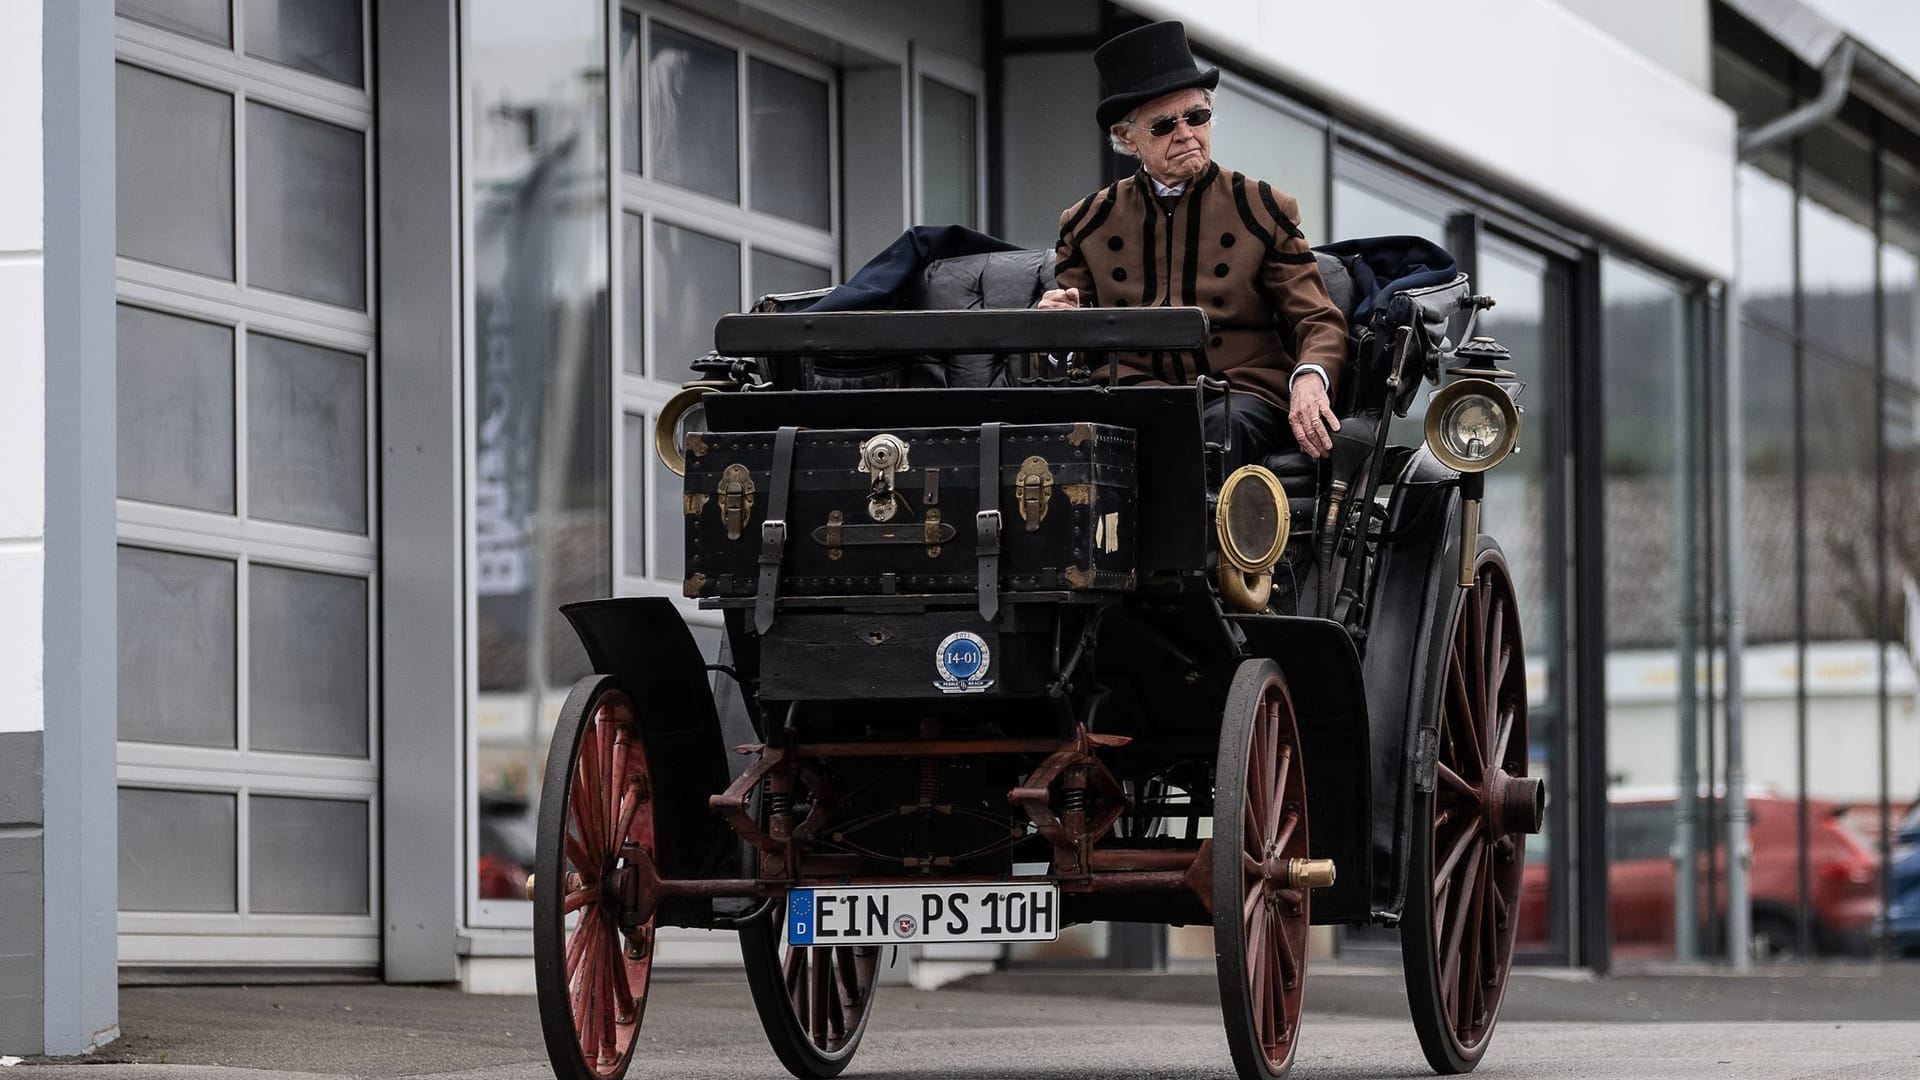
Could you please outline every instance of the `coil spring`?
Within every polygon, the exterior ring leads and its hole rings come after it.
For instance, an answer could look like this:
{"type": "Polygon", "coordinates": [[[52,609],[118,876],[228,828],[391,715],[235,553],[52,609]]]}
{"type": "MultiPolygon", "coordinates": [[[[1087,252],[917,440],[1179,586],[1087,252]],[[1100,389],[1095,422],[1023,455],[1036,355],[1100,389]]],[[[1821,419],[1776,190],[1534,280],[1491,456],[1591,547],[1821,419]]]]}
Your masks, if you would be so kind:
{"type": "Polygon", "coordinates": [[[941,791],[941,786],[936,763],[932,758],[921,758],[918,763],[918,784],[920,806],[929,807],[938,801],[941,791]]]}
{"type": "Polygon", "coordinates": [[[1077,813],[1084,814],[1087,809],[1089,801],[1087,788],[1069,788],[1064,792],[1063,811],[1063,816],[1077,813]]]}
{"type": "Polygon", "coordinates": [[[767,819],[771,820],[778,816],[791,814],[793,807],[793,798],[790,792],[786,793],[776,792],[769,785],[764,788],[764,803],[767,819]]]}

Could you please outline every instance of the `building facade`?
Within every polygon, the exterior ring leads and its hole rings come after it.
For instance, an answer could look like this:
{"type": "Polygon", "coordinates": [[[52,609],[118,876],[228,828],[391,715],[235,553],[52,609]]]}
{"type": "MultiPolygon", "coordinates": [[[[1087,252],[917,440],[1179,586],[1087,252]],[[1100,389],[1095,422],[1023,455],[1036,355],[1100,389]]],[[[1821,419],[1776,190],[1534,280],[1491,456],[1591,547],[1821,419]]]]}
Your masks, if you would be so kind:
{"type": "MultiPolygon", "coordinates": [[[[518,991],[529,986],[531,815],[554,713],[586,662],[554,609],[576,598],[682,592],[678,483],[649,454],[652,420],[710,345],[713,320],[762,296],[839,281],[912,223],[959,223],[1047,248],[1062,208],[1127,170],[1093,122],[1097,43],[1152,18],[1183,18],[1203,61],[1221,65],[1214,155],[1295,195],[1311,240],[1414,232],[1442,241],[1499,304],[1481,323],[1515,352],[1529,444],[1489,485],[1485,526],[1505,543],[1524,601],[1533,763],[1555,792],[1542,842],[1531,846],[1524,946],[1536,962],[1605,968],[1615,956],[1721,956],[1728,734],[1744,734],[1744,777],[1794,828],[1755,823],[1755,868],[1788,836],[1786,886],[1754,889],[1754,924],[1771,952],[1875,945],[1825,910],[1823,829],[1884,852],[1894,816],[1920,793],[1920,304],[1920,84],[1861,39],[1793,0],[1488,0],[1471,20],[1436,21],[1392,0],[1361,36],[1341,6],[1151,0],[901,5],[872,0],[301,0],[47,0],[0,6],[0,441],[0,656],[0,909],[34,914],[0,925],[0,1052],[76,1052],[114,1037],[117,982],[157,976],[242,977],[263,967],[518,991]],[[1706,852],[1697,917],[1673,913],[1675,869],[1706,852]],[[1811,126],[1765,148],[1741,139],[1805,105],[1811,126]],[[1429,57],[1412,75],[1380,59],[1429,57]]],[[[1009,963],[1197,964],[1212,955],[1205,931],[1089,927],[1050,947],[927,954],[924,970],[1009,963]]],[[[663,938],[662,963],[733,964],[726,935],[663,938]]],[[[717,648],[718,623],[687,605],[696,637],[717,648]]]]}

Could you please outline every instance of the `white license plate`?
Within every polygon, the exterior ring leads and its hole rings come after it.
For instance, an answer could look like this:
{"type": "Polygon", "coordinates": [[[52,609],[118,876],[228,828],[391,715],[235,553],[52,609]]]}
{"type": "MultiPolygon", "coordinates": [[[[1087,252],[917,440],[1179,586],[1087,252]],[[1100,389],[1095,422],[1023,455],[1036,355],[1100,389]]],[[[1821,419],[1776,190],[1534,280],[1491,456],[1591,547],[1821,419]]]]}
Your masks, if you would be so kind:
{"type": "Polygon", "coordinates": [[[788,893],[786,940],[796,946],[867,944],[1051,941],[1059,937],[1060,907],[1057,887],[1050,883],[798,888],[788,893]]]}

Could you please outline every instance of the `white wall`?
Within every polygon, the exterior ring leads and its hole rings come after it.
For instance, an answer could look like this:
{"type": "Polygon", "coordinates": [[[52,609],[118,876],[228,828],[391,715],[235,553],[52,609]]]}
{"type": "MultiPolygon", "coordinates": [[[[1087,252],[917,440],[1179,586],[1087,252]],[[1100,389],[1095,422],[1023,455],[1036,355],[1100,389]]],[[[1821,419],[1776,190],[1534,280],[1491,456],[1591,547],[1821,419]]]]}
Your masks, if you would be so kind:
{"type": "MultiPolygon", "coordinates": [[[[1182,19],[1196,43],[1239,64],[1270,72],[1392,133],[1395,138],[1517,190],[1569,220],[1620,237],[1697,273],[1727,278],[1733,267],[1734,120],[1730,111],[1705,91],[1549,0],[1480,0],[1470,5],[1437,5],[1430,0],[1370,0],[1362,17],[1352,5],[1312,0],[1124,0],[1125,5],[1151,17],[1182,19]]],[[[1689,2],[1685,15],[1662,15],[1688,27],[1694,16],[1689,2]]]]}
{"type": "Polygon", "coordinates": [[[1711,34],[1709,0],[1559,0],[1563,6],[1632,49],[1701,90],[1711,93],[1711,34]]]}
{"type": "Polygon", "coordinates": [[[45,525],[43,240],[41,4],[16,2],[0,4],[0,731],[42,730],[42,603],[45,525]]]}

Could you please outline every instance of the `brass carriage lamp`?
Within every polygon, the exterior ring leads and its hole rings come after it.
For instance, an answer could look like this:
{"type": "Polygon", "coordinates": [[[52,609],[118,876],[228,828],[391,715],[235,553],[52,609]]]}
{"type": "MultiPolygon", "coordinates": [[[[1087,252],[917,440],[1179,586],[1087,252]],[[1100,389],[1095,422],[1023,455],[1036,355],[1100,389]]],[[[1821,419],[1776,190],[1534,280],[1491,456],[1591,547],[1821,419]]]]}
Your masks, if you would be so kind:
{"type": "Polygon", "coordinates": [[[1455,379],[1433,393],[1426,413],[1425,438],[1430,451],[1443,465],[1459,473],[1463,503],[1459,585],[1464,588],[1474,585],[1481,504],[1484,494],[1484,474],[1517,450],[1522,414],[1506,384],[1518,382],[1517,374],[1503,366],[1511,360],[1511,352],[1492,337],[1476,336],[1458,347],[1453,354],[1454,364],[1446,372],[1455,379]]]}

